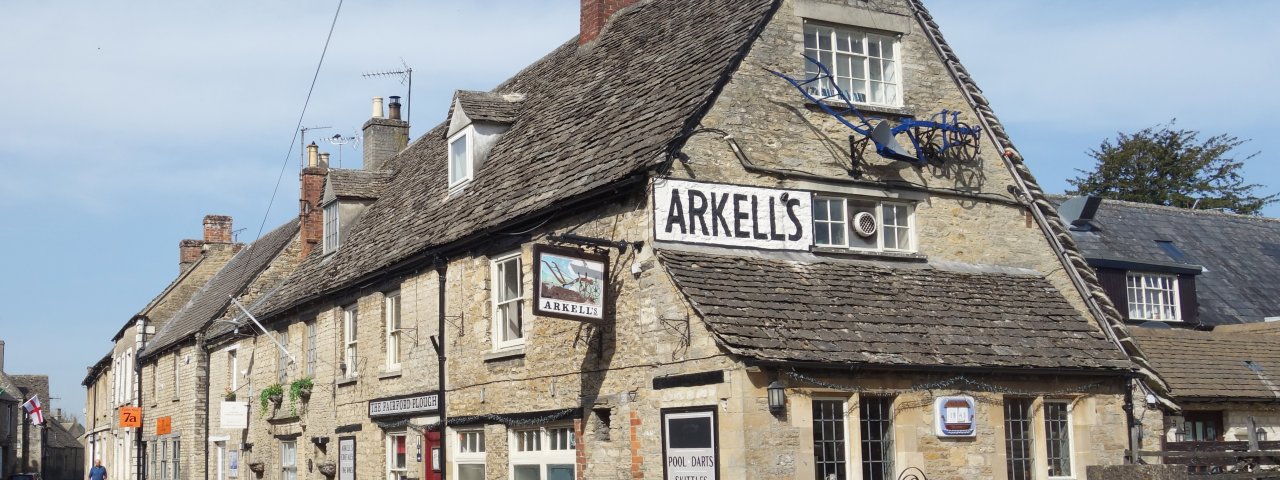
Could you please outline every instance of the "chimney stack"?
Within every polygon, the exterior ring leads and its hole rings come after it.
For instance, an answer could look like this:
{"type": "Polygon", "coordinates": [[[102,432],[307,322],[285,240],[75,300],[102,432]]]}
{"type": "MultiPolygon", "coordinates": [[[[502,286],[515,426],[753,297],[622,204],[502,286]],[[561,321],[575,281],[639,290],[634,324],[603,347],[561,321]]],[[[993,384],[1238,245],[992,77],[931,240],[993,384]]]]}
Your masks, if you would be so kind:
{"type": "Polygon", "coordinates": [[[383,118],[382,97],[373,97],[373,117],[363,125],[363,164],[365,170],[381,170],[389,159],[408,146],[409,124],[405,121],[400,119],[398,97],[392,97],[391,109],[392,113],[391,118],[383,118]]]}
{"type": "Polygon", "coordinates": [[[180,273],[184,272],[197,261],[200,259],[203,252],[204,242],[201,240],[188,239],[180,241],[180,273]]]}
{"type": "Polygon", "coordinates": [[[232,217],[224,215],[208,215],[204,217],[204,242],[207,244],[213,243],[228,244],[232,243],[232,217]]]}
{"type": "Polygon", "coordinates": [[[611,16],[617,11],[637,2],[639,0],[581,0],[579,45],[583,45],[597,38],[611,16]]]}
{"type": "Polygon", "coordinates": [[[329,168],[328,153],[318,154],[318,147],[313,141],[308,147],[308,165],[300,172],[300,208],[299,212],[300,226],[300,236],[302,240],[301,256],[304,258],[323,240],[323,210],[320,205],[322,199],[325,182],[329,168]]]}

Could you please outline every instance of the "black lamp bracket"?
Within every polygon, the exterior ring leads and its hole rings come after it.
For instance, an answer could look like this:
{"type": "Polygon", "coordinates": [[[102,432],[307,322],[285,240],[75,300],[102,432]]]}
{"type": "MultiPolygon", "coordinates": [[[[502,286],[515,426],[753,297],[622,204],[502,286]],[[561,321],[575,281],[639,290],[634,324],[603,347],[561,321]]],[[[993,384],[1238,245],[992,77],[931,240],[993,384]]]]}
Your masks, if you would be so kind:
{"type": "Polygon", "coordinates": [[[561,243],[571,243],[596,247],[615,248],[619,250],[619,253],[625,253],[629,247],[635,247],[638,251],[643,245],[643,241],[629,242],[622,240],[616,241],[579,235],[571,233],[563,234],[552,234],[547,237],[550,241],[561,243]]]}

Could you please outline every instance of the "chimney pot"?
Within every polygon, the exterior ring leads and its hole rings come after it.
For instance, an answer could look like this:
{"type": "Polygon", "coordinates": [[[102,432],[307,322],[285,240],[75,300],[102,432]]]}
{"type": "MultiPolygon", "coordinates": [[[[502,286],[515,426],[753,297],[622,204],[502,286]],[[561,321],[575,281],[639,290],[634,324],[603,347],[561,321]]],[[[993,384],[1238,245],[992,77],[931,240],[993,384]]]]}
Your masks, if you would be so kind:
{"type": "Polygon", "coordinates": [[[373,97],[372,112],[372,118],[384,118],[383,102],[383,98],[379,96],[380,97],[373,97]]]}
{"type": "Polygon", "coordinates": [[[319,153],[319,162],[318,166],[328,168],[329,164],[330,153],[319,153]]]}
{"type": "Polygon", "coordinates": [[[307,147],[307,167],[314,167],[318,166],[318,147],[313,140],[307,147]]]}
{"type": "Polygon", "coordinates": [[[391,103],[387,106],[389,107],[388,118],[395,120],[401,120],[401,115],[400,113],[401,109],[401,103],[399,102],[400,96],[390,96],[391,103]]]}

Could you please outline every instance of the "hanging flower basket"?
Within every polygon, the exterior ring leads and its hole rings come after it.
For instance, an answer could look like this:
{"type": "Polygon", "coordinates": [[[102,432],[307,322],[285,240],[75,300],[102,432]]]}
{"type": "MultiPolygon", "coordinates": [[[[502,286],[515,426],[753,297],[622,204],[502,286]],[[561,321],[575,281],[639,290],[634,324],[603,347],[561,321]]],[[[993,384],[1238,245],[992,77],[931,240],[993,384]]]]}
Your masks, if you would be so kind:
{"type": "Polygon", "coordinates": [[[260,476],[265,472],[265,464],[259,461],[248,463],[249,470],[256,474],[260,476]]]}

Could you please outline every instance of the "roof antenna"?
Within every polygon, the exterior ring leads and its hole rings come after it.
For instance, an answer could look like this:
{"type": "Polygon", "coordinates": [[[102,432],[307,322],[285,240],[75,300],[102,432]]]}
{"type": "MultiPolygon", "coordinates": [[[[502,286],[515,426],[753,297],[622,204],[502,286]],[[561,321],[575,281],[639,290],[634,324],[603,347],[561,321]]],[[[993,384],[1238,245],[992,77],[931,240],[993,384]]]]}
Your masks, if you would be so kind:
{"type": "Polygon", "coordinates": [[[349,143],[358,144],[360,143],[360,137],[355,135],[349,136],[344,136],[340,134],[335,134],[331,137],[327,137],[326,139],[329,143],[338,147],[339,155],[339,160],[338,167],[342,169],[342,156],[343,146],[349,143]]]}
{"type": "Polygon", "coordinates": [[[307,166],[306,149],[306,132],[310,130],[319,130],[333,128],[329,126],[322,126],[318,127],[302,127],[300,130],[301,134],[300,139],[301,151],[300,164],[300,168],[304,168],[307,166]]]}
{"type": "Polygon", "coordinates": [[[402,68],[398,70],[389,70],[370,72],[361,75],[365,78],[384,77],[398,77],[402,85],[407,85],[406,106],[406,121],[412,126],[411,108],[412,90],[412,68],[407,65],[403,58],[401,58],[402,68]]]}

